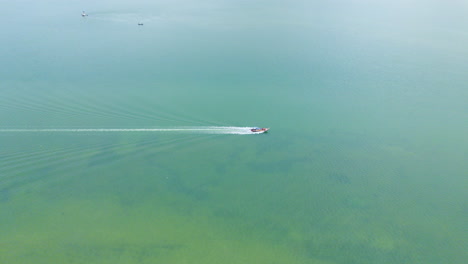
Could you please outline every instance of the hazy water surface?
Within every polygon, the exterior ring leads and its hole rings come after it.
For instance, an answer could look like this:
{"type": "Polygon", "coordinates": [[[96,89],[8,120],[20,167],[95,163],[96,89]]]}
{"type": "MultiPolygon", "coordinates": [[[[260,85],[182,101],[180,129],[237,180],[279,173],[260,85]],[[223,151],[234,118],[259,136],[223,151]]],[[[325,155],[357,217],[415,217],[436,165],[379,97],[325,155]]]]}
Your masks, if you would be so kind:
{"type": "Polygon", "coordinates": [[[462,1],[370,1],[360,0],[306,1],[107,1],[16,1],[2,5],[0,48],[0,263],[268,263],[464,263],[467,258],[467,163],[468,35],[467,4],[462,1]],[[254,135],[247,130],[253,126],[271,127],[268,134],[254,135]],[[89,16],[80,17],[84,9],[89,16]]]}

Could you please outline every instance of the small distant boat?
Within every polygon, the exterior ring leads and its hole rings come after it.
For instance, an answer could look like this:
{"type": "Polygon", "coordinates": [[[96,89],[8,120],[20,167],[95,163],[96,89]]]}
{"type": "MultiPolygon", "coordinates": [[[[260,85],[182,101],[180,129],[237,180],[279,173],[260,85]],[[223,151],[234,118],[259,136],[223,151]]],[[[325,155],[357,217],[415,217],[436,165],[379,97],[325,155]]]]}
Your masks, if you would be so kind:
{"type": "Polygon", "coordinates": [[[270,129],[268,128],[263,128],[255,127],[251,129],[250,128],[251,132],[258,133],[264,133],[268,131],[270,129]]]}
{"type": "Polygon", "coordinates": [[[82,11],[82,12],[81,16],[84,17],[89,16],[84,12],[86,11],[82,11]]]}
{"type": "Polygon", "coordinates": [[[145,24],[141,23],[138,23],[139,26],[143,26],[145,24]]]}

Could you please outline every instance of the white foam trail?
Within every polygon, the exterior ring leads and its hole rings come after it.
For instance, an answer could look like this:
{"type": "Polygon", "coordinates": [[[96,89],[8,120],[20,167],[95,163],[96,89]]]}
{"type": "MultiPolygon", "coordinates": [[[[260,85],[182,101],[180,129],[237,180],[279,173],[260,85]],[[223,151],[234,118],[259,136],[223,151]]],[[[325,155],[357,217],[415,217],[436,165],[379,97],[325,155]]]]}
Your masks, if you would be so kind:
{"type": "Polygon", "coordinates": [[[211,126],[209,127],[187,127],[165,128],[84,128],[80,129],[70,128],[65,128],[57,129],[59,128],[36,129],[0,129],[0,132],[54,132],[75,133],[98,132],[172,132],[208,134],[234,134],[241,135],[256,134],[260,134],[257,132],[251,132],[251,127],[239,127],[211,126]]]}

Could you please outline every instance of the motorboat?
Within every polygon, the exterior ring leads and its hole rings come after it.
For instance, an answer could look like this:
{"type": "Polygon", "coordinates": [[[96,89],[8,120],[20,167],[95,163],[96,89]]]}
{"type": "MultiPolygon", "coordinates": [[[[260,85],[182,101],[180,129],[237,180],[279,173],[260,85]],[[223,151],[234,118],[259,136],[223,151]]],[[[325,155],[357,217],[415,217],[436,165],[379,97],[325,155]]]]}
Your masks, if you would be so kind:
{"type": "Polygon", "coordinates": [[[139,26],[143,26],[144,24],[140,22],[141,23],[138,23],[139,26]]]}
{"type": "Polygon", "coordinates": [[[84,12],[86,11],[82,11],[82,12],[81,16],[84,17],[89,16],[84,12]]]}
{"type": "Polygon", "coordinates": [[[263,128],[256,127],[249,129],[252,131],[250,132],[259,133],[264,133],[268,131],[270,129],[268,128],[263,128]]]}

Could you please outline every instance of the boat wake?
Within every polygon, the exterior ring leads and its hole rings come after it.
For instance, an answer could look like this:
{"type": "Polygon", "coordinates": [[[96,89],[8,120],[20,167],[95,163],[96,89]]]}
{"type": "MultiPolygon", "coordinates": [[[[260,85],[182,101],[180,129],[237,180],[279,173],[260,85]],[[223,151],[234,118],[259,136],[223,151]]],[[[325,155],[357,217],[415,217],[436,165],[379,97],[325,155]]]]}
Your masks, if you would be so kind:
{"type": "Polygon", "coordinates": [[[161,128],[56,128],[34,129],[0,129],[0,132],[6,133],[7,132],[13,133],[16,132],[20,133],[49,132],[78,133],[110,132],[161,132],[180,133],[203,134],[224,134],[243,135],[247,135],[260,134],[263,132],[251,132],[252,127],[244,127],[222,126],[208,126],[206,127],[183,127],[161,128]]]}
{"type": "Polygon", "coordinates": [[[131,23],[135,24],[138,22],[153,22],[160,21],[165,18],[159,16],[150,14],[138,13],[113,12],[91,12],[89,15],[83,11],[82,16],[89,20],[98,20],[119,23],[131,23]]]}

